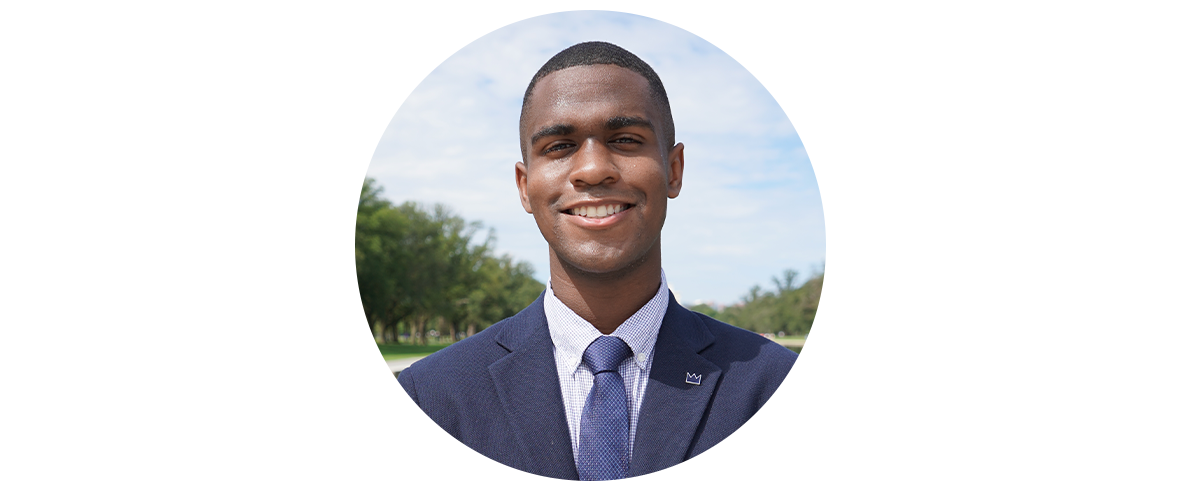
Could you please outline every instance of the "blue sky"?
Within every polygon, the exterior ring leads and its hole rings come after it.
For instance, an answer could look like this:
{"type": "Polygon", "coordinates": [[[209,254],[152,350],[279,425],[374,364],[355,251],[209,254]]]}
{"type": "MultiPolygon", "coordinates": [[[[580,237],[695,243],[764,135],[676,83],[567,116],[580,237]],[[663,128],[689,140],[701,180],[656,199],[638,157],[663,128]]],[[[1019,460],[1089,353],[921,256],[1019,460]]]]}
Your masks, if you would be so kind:
{"type": "Polygon", "coordinates": [[[392,200],[446,205],[465,218],[495,229],[497,251],[534,264],[539,281],[548,279],[548,249],[532,218],[521,209],[514,181],[514,163],[520,160],[517,126],[523,92],[533,74],[553,54],[575,43],[592,40],[609,41],[632,51],[656,69],[668,93],[676,125],[676,140],[685,144],[685,168],[682,195],[670,202],[663,234],[663,266],[676,297],[687,306],[698,301],[735,304],[755,283],[771,289],[771,278],[791,267],[806,277],[825,259],[824,217],[812,167],[791,122],[762,85],[737,62],[705,40],[673,26],[644,17],[610,12],[585,11],[547,15],[529,19],[486,34],[454,54],[429,75],[405,101],[384,133],[368,170],[392,200]]]}

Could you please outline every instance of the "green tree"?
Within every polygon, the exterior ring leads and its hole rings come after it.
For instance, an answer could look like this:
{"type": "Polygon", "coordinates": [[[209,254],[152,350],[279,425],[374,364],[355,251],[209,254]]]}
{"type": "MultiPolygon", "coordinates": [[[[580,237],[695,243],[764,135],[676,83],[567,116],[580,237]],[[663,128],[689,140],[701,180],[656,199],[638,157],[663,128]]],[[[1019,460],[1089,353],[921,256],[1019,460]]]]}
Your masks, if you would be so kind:
{"type": "Polygon", "coordinates": [[[533,268],[528,263],[512,261],[509,256],[493,256],[495,236],[490,230],[482,245],[471,242],[482,226],[479,222],[467,222],[442,205],[427,209],[409,201],[396,206],[382,197],[382,190],[373,179],[366,179],[360,195],[355,242],[355,254],[360,293],[366,317],[380,343],[398,342],[401,332],[408,332],[413,343],[427,344],[427,331],[434,327],[453,341],[462,333],[469,335],[521,310],[534,300],[545,286],[532,278],[533,268]]]}
{"type": "Polygon", "coordinates": [[[799,272],[789,269],[783,271],[780,277],[771,277],[778,290],[771,292],[764,292],[760,285],[754,285],[743,298],[740,304],[728,307],[719,312],[706,305],[693,306],[691,309],[732,325],[752,331],[766,333],[775,333],[782,332],[787,335],[807,335],[811,328],[819,301],[824,273],[823,268],[799,287],[795,286],[799,272]]]}

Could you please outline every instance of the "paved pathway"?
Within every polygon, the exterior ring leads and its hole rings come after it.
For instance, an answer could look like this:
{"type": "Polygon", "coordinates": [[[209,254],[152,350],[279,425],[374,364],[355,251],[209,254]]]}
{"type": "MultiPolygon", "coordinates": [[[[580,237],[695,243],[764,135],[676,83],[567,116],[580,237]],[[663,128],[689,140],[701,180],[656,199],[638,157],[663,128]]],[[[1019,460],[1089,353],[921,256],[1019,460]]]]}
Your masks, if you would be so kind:
{"type": "Polygon", "coordinates": [[[778,338],[774,341],[786,347],[803,347],[806,339],[796,339],[792,338],[784,339],[778,339],[778,338]]]}
{"type": "Polygon", "coordinates": [[[389,360],[387,360],[387,364],[393,373],[397,373],[406,368],[415,362],[423,358],[425,356],[419,356],[417,357],[412,357],[389,360]]]}

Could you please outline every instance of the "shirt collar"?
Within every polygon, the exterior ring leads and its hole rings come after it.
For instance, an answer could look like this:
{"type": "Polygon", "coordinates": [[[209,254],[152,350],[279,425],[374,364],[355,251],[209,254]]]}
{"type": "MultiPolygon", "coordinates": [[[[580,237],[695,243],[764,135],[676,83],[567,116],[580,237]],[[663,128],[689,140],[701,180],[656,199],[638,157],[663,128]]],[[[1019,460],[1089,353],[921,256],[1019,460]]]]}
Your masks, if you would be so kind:
{"type": "MultiPolygon", "coordinates": [[[[564,304],[554,295],[552,287],[548,280],[544,306],[551,338],[558,355],[569,361],[573,369],[577,369],[582,360],[583,352],[594,340],[602,335],[594,326],[582,318],[564,304]]],[[[660,285],[655,296],[616,329],[612,334],[623,340],[631,349],[635,361],[641,370],[648,370],[651,354],[668,304],[668,289],[665,273],[660,268],[660,285]]]]}

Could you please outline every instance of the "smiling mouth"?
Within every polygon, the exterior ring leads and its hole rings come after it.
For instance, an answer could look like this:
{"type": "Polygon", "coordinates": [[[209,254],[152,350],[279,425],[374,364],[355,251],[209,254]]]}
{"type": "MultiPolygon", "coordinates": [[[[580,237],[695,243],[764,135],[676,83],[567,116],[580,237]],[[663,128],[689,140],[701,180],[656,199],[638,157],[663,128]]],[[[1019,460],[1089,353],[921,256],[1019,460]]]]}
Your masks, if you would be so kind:
{"type": "Polygon", "coordinates": [[[632,205],[626,204],[606,204],[608,205],[590,206],[585,206],[578,207],[564,211],[566,214],[596,219],[606,218],[626,210],[632,207],[632,205]]]}

